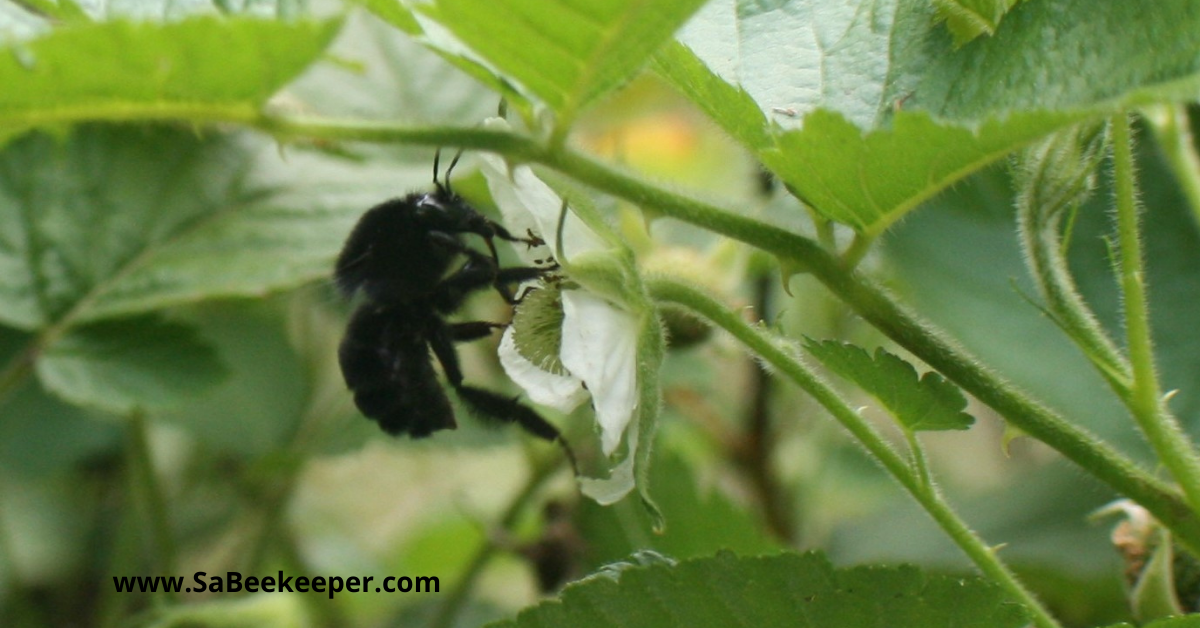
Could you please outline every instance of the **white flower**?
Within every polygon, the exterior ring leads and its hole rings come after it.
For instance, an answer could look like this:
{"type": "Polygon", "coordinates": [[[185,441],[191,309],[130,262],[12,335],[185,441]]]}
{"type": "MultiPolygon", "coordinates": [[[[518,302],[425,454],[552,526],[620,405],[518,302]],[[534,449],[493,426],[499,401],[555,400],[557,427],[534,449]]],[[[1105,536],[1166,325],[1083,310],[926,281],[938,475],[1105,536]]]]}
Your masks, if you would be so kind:
{"type": "MultiPolygon", "coordinates": [[[[603,453],[611,456],[618,448],[636,410],[638,397],[637,375],[638,317],[606,299],[588,290],[584,278],[571,276],[582,287],[562,290],[563,317],[560,360],[568,374],[560,375],[548,372],[535,365],[518,351],[511,326],[505,333],[499,351],[500,360],[508,375],[537,403],[566,412],[571,411],[590,395],[597,414],[603,453]]],[[[547,246],[528,251],[520,244],[516,248],[530,264],[536,259],[544,260],[561,249],[567,259],[557,261],[569,273],[572,259],[605,252],[611,248],[603,237],[576,218],[567,220],[563,227],[563,244],[558,246],[557,237],[562,211],[562,199],[526,166],[518,166],[510,172],[503,160],[493,155],[484,155],[482,169],[494,199],[504,215],[506,227],[516,236],[531,231],[546,241],[547,246]]]]}

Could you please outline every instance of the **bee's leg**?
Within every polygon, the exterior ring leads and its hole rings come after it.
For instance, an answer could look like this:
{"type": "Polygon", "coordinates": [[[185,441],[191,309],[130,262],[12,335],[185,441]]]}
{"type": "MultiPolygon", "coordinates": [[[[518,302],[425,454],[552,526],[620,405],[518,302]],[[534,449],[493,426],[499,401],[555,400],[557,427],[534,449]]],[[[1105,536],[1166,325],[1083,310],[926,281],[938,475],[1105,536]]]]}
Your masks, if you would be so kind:
{"type": "Polygon", "coordinates": [[[443,323],[430,333],[428,337],[428,343],[438,361],[441,365],[448,381],[456,388],[462,385],[463,376],[457,352],[453,344],[455,339],[451,326],[443,323]]]}
{"type": "Polygon", "coordinates": [[[528,433],[544,440],[557,443],[561,446],[574,472],[578,475],[577,462],[573,451],[558,429],[532,409],[518,402],[516,398],[510,398],[494,392],[471,386],[463,384],[454,386],[461,399],[481,420],[505,423],[515,423],[528,433]]]}
{"type": "Polygon", "coordinates": [[[477,322],[468,322],[454,323],[449,325],[449,332],[453,341],[458,342],[467,342],[483,338],[489,336],[493,331],[507,327],[506,324],[479,321],[477,322]]]}
{"type": "Polygon", "coordinates": [[[522,283],[543,277],[550,269],[531,267],[512,267],[498,270],[493,285],[509,305],[517,305],[523,296],[515,296],[509,285],[522,283]]]}

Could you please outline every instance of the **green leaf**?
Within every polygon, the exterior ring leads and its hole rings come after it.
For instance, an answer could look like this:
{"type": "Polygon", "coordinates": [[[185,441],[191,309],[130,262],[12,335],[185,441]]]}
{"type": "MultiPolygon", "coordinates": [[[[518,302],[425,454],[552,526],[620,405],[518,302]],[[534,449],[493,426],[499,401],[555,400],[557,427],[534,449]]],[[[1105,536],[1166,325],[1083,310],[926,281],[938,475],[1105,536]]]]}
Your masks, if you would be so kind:
{"type": "Polygon", "coordinates": [[[935,372],[928,372],[919,378],[913,365],[879,347],[873,358],[866,350],[851,344],[831,340],[820,342],[808,338],[804,346],[827,367],[841,376],[854,382],[882,403],[908,431],[968,429],[974,421],[972,416],[964,412],[967,402],[960,389],[935,372]]]}
{"type": "Polygon", "coordinates": [[[490,628],[526,628],[558,626],[591,627],[622,625],[653,627],[721,626],[874,628],[880,626],[920,626],[924,628],[1016,628],[1028,622],[1024,609],[1008,600],[997,587],[978,579],[930,575],[914,567],[834,569],[821,554],[782,554],[768,557],[740,558],[725,551],[711,558],[689,560],[673,565],[629,566],[618,571],[602,572],[567,587],[558,598],[521,612],[515,620],[493,624],[490,628]]]}
{"type": "Polygon", "coordinates": [[[934,0],[938,19],[944,21],[947,28],[953,36],[955,45],[960,46],[982,35],[992,35],[1007,12],[1021,0],[934,0]]]}
{"type": "Polygon", "coordinates": [[[518,82],[552,108],[558,115],[559,129],[565,129],[583,109],[601,96],[629,80],[703,2],[699,0],[650,1],[644,0],[614,0],[600,3],[563,0],[499,0],[483,3],[470,0],[439,0],[428,12],[500,71],[518,82]]]}
{"type": "Polygon", "coordinates": [[[905,66],[914,72],[913,63],[925,63],[903,109],[924,108],[950,120],[983,120],[991,115],[1017,111],[1072,111],[1099,110],[1100,115],[1115,108],[1131,108],[1151,102],[1191,101],[1200,85],[1200,59],[1193,53],[1200,45],[1200,16],[1190,0],[1165,0],[1154,5],[1155,11],[1146,11],[1135,3],[1118,3],[1098,12],[1090,0],[1061,0],[1057,2],[1024,2],[1008,15],[993,38],[981,39],[956,51],[947,42],[931,45],[918,58],[915,54],[905,66]]]}
{"type": "Polygon", "coordinates": [[[147,317],[98,323],[75,329],[56,342],[41,356],[36,367],[39,378],[47,388],[73,403],[98,408],[117,414],[127,414],[135,410],[176,405],[217,384],[226,374],[213,349],[199,338],[192,328],[147,317]]]}
{"type": "MultiPolygon", "coordinates": [[[[317,185],[335,168],[322,162],[323,170],[311,172],[312,186],[296,186],[294,199],[271,193],[268,185],[247,182],[261,172],[253,158],[268,147],[238,136],[215,135],[206,139],[182,129],[91,126],[76,129],[62,142],[41,134],[31,134],[9,145],[0,155],[0,320],[27,330],[149,312],[172,305],[220,296],[258,295],[326,276],[345,234],[366,205],[339,199],[317,185]]],[[[295,177],[305,160],[296,158],[289,168],[295,177]]]]}
{"type": "Polygon", "coordinates": [[[206,16],[165,24],[125,22],[82,23],[59,27],[38,38],[9,45],[0,58],[0,130],[9,134],[26,128],[91,119],[129,120],[153,118],[253,118],[264,101],[318,59],[340,27],[340,20],[283,22],[240,17],[222,18],[206,16]]]}
{"type": "Polygon", "coordinates": [[[1083,113],[1022,113],[988,121],[976,130],[935,120],[924,112],[898,112],[890,129],[865,133],[838,114],[819,109],[806,117],[803,130],[785,132],[776,138],[778,148],[762,152],[759,157],[804,201],[825,216],[848,225],[868,235],[878,235],[898,219],[960,178],[1055,130],[1089,117],[1083,113]]]}
{"type": "MultiPolygon", "coordinates": [[[[285,318],[280,315],[277,300],[223,302],[190,308],[183,313],[205,339],[212,343],[232,375],[208,394],[189,403],[154,413],[153,418],[181,427],[214,450],[254,456],[280,451],[292,436],[296,435],[308,410],[307,404],[315,395],[311,375],[287,337],[285,318]]],[[[319,416],[339,420],[336,438],[323,438],[320,444],[325,448],[333,441],[372,432],[368,421],[347,422],[351,412],[334,412],[327,406],[319,416]]],[[[335,394],[350,403],[340,376],[336,376],[335,394]]],[[[325,339],[315,338],[325,330],[310,329],[304,340],[320,342],[325,339]]],[[[337,347],[330,347],[324,356],[326,365],[332,363],[337,347]]]]}
{"type": "Polygon", "coordinates": [[[715,120],[732,136],[746,146],[757,151],[772,146],[773,142],[767,128],[767,119],[757,103],[743,88],[726,82],[706,67],[703,61],[684,45],[678,42],[671,42],[655,55],[653,66],[656,72],[665,77],[699,107],[715,120]]]}
{"type": "Polygon", "coordinates": [[[767,3],[728,0],[709,5],[680,36],[708,68],[707,78],[699,64],[674,50],[659,57],[660,72],[703,106],[717,123],[743,142],[801,198],[821,214],[872,236],[962,177],[1059,128],[1145,103],[1190,99],[1200,86],[1200,18],[1186,0],[1168,0],[1149,13],[1128,2],[1099,12],[1085,0],[1024,3],[1005,20],[995,35],[957,50],[935,25],[929,4],[861,2],[833,7],[813,0],[767,3]],[[756,100],[761,115],[748,116],[745,94],[756,100]]]}

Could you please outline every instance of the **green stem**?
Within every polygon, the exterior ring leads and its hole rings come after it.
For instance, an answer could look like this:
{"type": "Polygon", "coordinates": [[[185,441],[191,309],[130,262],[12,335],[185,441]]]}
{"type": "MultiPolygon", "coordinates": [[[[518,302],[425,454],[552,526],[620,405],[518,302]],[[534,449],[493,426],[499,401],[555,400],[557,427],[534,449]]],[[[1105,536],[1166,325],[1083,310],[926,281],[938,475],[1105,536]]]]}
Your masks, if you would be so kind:
{"type": "Polygon", "coordinates": [[[1155,368],[1139,229],[1138,204],[1130,124],[1127,114],[1112,117],[1115,204],[1120,251],[1119,266],[1128,349],[1133,375],[1131,406],[1135,419],[1164,464],[1180,484],[1194,511],[1200,512],[1200,460],[1194,447],[1179,425],[1166,410],[1155,368]]]}
{"type": "MultiPolygon", "coordinates": [[[[647,286],[654,298],[686,307],[731,334],[749,350],[799,386],[820,403],[843,427],[848,430],[897,482],[910,493],[981,571],[1027,607],[1034,623],[1040,628],[1054,628],[1060,625],[1041,604],[997,557],[990,547],[963,522],[935,488],[925,469],[922,473],[915,472],[886,440],[827,384],[811,371],[785,347],[785,341],[747,323],[732,309],[696,288],[670,279],[656,278],[648,281],[647,286]]],[[[920,451],[919,444],[914,449],[914,457],[920,451]]]]}
{"type": "Polygon", "coordinates": [[[911,429],[906,428],[903,430],[907,442],[912,460],[912,467],[922,485],[930,489],[934,488],[933,480],[924,451],[916,431],[911,429]]]}
{"type": "Polygon", "coordinates": [[[143,412],[135,411],[128,418],[127,460],[131,494],[142,512],[144,528],[150,538],[152,553],[151,566],[155,573],[167,576],[174,575],[175,553],[164,494],[155,472],[148,437],[148,426],[143,412]]]}
{"type": "MultiPolygon", "coordinates": [[[[428,628],[449,628],[453,625],[458,614],[463,608],[466,598],[487,565],[501,548],[489,537],[479,548],[464,569],[454,587],[443,601],[430,623],[428,628]]],[[[557,470],[563,461],[563,457],[557,456],[550,462],[534,465],[530,476],[524,486],[512,499],[497,524],[504,530],[511,528],[541,487],[557,470]]]]}
{"type": "Polygon", "coordinates": [[[855,268],[868,253],[875,239],[874,236],[861,233],[857,233],[842,256],[842,261],[846,268],[855,268]]]}
{"type": "Polygon", "coordinates": [[[1031,196],[1038,185],[1031,185],[1029,190],[1018,199],[1018,230],[1025,253],[1026,262],[1050,313],[1061,328],[1080,348],[1119,396],[1126,396],[1132,384],[1131,366],[1104,330],[1078,291],[1069,269],[1066,257],[1067,251],[1059,231],[1063,211],[1051,211],[1042,206],[1042,200],[1031,196]]]}
{"type": "Polygon", "coordinates": [[[663,189],[570,150],[550,151],[534,139],[511,133],[471,128],[422,128],[307,118],[263,117],[254,125],[281,138],[311,138],[391,143],[404,142],[492,151],[516,160],[534,161],[560,171],[603,192],[655,210],[659,214],[738,240],[805,268],[867,321],[1002,415],[1010,423],[1053,448],[1125,496],[1144,506],[1193,550],[1200,551],[1200,521],[1174,490],[1092,435],[1072,425],[1054,411],[1033,400],[981,364],[974,357],[947,341],[941,333],[899,304],[870,279],[844,265],[811,239],[707,203],[663,189]]]}
{"type": "Polygon", "coordinates": [[[1194,135],[1189,122],[1185,105],[1165,105],[1146,112],[1145,118],[1149,123],[1173,173],[1178,181],[1197,224],[1200,225],[1200,156],[1197,152],[1194,135]]]}

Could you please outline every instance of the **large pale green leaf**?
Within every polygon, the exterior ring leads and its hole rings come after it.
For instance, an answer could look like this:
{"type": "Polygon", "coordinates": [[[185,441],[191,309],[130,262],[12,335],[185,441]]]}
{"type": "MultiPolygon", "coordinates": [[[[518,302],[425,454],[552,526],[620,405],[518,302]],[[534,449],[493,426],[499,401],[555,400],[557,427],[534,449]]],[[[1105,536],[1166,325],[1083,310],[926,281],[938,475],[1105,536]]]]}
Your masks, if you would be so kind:
{"type": "Polygon", "coordinates": [[[46,135],[32,134],[15,141],[0,153],[0,321],[29,330],[67,322],[72,324],[156,310],[170,305],[221,296],[257,295],[326,276],[343,238],[365,205],[365,201],[344,199],[317,185],[324,173],[311,173],[313,180],[286,197],[263,184],[248,183],[263,152],[274,156],[274,149],[239,136],[216,135],[206,139],[181,128],[82,127],[60,142],[46,135]]]}
{"type": "Polygon", "coordinates": [[[46,387],[72,403],[93,407],[117,414],[127,414],[136,410],[177,405],[218,383],[225,373],[212,347],[200,339],[190,327],[174,323],[165,323],[152,317],[138,317],[94,324],[75,329],[53,344],[37,361],[37,371],[40,380],[46,387]]]}
{"type": "Polygon", "coordinates": [[[765,116],[785,128],[798,128],[805,114],[820,108],[837,111],[862,129],[882,125],[892,108],[891,100],[898,98],[898,64],[906,54],[908,38],[927,29],[919,3],[907,3],[908,9],[895,0],[878,0],[831,3],[818,0],[714,0],[681,31],[680,38],[719,78],[746,91],[758,104],[765,116]]]}
{"type": "Polygon", "coordinates": [[[879,347],[873,357],[866,350],[851,344],[831,340],[822,342],[807,339],[805,348],[836,374],[854,382],[881,402],[906,429],[913,431],[967,429],[975,420],[964,411],[968,401],[959,388],[931,370],[919,378],[914,366],[879,347]]]}
{"type": "Polygon", "coordinates": [[[467,0],[439,0],[429,13],[495,67],[541,99],[558,114],[560,128],[564,128],[586,106],[632,77],[648,59],[702,4],[704,0],[610,0],[602,3],[580,0],[497,0],[490,2],[467,0]]]}
{"type": "MultiPolygon", "coordinates": [[[[360,78],[377,87],[381,85],[401,90],[400,98],[384,103],[396,111],[391,117],[434,119],[444,118],[460,123],[464,120],[480,119],[485,116],[462,110],[483,104],[493,112],[497,109],[494,94],[499,94],[510,109],[518,111],[528,120],[532,120],[533,108],[528,96],[502,76],[483,59],[468,49],[442,26],[424,14],[416,12],[403,0],[355,0],[368,11],[391,26],[390,39],[377,28],[364,33],[361,25],[352,20],[334,50],[334,54],[346,54],[342,49],[349,49],[349,58],[361,58],[364,52],[363,41],[376,40],[386,66],[386,75],[371,75],[372,63],[360,78]],[[444,87],[461,87],[467,85],[476,90],[486,87],[492,94],[449,93],[444,87]],[[427,48],[434,55],[425,54],[415,50],[419,45],[427,48]],[[440,72],[429,73],[435,63],[444,66],[440,72]],[[446,64],[457,68],[460,72],[446,71],[446,64]],[[403,41],[396,39],[397,30],[405,34],[403,41]]],[[[343,93],[334,101],[344,104],[343,93]]]]}
{"type": "Polygon", "coordinates": [[[339,29],[340,20],[285,22],[247,18],[196,17],[173,23],[160,24],[119,21],[73,24],[59,27],[33,40],[10,44],[0,58],[0,132],[9,133],[35,126],[98,118],[119,120],[137,117],[207,117],[252,116],[266,99],[317,59],[339,29]]]}
{"type": "Polygon", "coordinates": [[[559,598],[522,612],[515,620],[491,625],[495,628],[525,628],[570,626],[579,628],[624,626],[644,628],[710,626],[878,628],[888,627],[957,628],[1014,628],[1026,625],[1026,613],[995,586],[980,580],[927,574],[914,567],[835,569],[819,554],[785,554],[756,558],[739,558],[728,552],[709,558],[689,560],[672,565],[658,561],[651,565],[605,571],[567,587],[559,598]]]}
{"type": "Polygon", "coordinates": [[[335,320],[325,305],[287,295],[278,298],[204,304],[180,312],[205,340],[212,343],[231,375],[210,393],[185,404],[153,413],[152,417],[176,425],[214,450],[254,457],[281,450],[289,444],[309,451],[331,452],[360,447],[365,440],[380,436],[374,423],[354,416],[352,400],[336,367],[336,346],[345,325],[340,318],[335,320]],[[320,319],[315,323],[304,320],[309,317],[320,319]]]}
{"type": "Polygon", "coordinates": [[[712,103],[701,102],[713,119],[750,147],[797,194],[823,215],[876,235],[914,207],[967,174],[1063,126],[1141,103],[1191,98],[1200,85],[1200,15],[1187,0],[1167,0],[1148,12],[1127,2],[1098,11],[1086,0],[1022,3],[1008,14],[994,36],[957,49],[936,23],[929,4],[863,1],[835,6],[810,0],[765,3],[727,0],[710,5],[685,30],[682,37],[712,74],[705,79],[696,61],[673,49],[659,56],[660,71],[695,100],[708,95],[712,103]],[[745,95],[757,102],[760,115],[747,118],[745,95]],[[762,121],[763,131],[747,128],[747,119],[762,121]]]}
{"type": "MultiPolygon", "coordinates": [[[[408,122],[468,125],[495,114],[498,101],[497,92],[505,93],[497,77],[466,57],[448,52],[419,36],[420,27],[403,21],[404,17],[416,20],[397,0],[372,0],[363,4],[385,22],[367,15],[356,14],[346,21],[339,36],[329,50],[329,55],[347,63],[318,63],[287,87],[287,93],[303,101],[307,107],[328,116],[400,120],[408,122]],[[402,30],[401,26],[417,28],[416,34],[402,30]]],[[[377,150],[396,150],[397,147],[377,147],[377,150]]]]}

